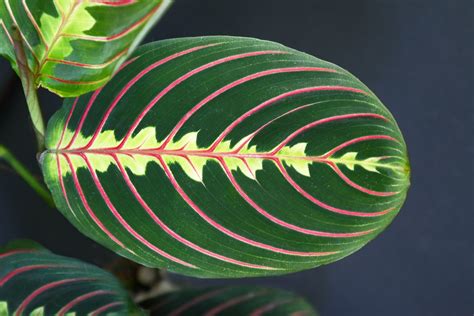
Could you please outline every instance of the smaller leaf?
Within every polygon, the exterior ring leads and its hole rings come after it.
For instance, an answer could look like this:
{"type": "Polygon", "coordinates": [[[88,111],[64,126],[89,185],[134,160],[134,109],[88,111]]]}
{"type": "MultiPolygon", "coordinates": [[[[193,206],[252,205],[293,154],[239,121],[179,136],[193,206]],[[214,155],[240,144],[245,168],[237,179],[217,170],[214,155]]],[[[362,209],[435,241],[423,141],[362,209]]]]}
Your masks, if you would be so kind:
{"type": "Polygon", "coordinates": [[[128,1],[78,0],[41,0],[24,0],[20,1],[4,0],[0,2],[0,55],[9,60],[13,68],[18,72],[18,67],[15,55],[15,38],[12,31],[15,26],[25,47],[26,62],[34,77],[36,86],[41,86],[61,96],[78,96],[97,89],[106,83],[171,4],[172,0],[132,0],[128,1]]]}
{"type": "Polygon", "coordinates": [[[0,249],[0,316],[15,315],[15,316],[28,315],[36,316],[51,315],[142,315],[141,311],[134,305],[126,292],[112,275],[92,265],[84,263],[78,260],[56,255],[43,248],[39,244],[29,241],[15,241],[0,249]]]}
{"type": "Polygon", "coordinates": [[[202,315],[210,316],[217,315],[249,315],[253,316],[266,315],[278,316],[289,315],[311,316],[317,314],[313,307],[302,298],[288,292],[280,290],[253,286],[241,286],[237,287],[218,287],[202,289],[194,289],[181,291],[163,295],[154,299],[148,300],[142,303],[143,308],[150,311],[150,316],[179,315],[187,315],[191,316],[202,315]]]}

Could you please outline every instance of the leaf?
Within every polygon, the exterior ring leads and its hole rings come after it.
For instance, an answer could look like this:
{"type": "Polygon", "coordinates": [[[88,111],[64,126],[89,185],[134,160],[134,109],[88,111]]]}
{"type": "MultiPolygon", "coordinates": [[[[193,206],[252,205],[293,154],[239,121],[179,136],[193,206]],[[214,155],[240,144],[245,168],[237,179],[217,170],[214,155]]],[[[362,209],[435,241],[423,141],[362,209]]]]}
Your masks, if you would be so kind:
{"type": "Polygon", "coordinates": [[[26,50],[29,67],[34,75],[37,87],[42,86],[63,97],[77,96],[97,89],[105,84],[170,5],[172,0],[41,0],[5,0],[0,2],[0,54],[10,61],[14,69],[18,72],[14,50],[13,25],[17,25],[26,50]]]}
{"type": "Polygon", "coordinates": [[[42,156],[43,173],[60,211],[84,234],[124,256],[147,266],[166,268],[174,272],[201,277],[242,277],[283,274],[311,268],[338,260],[356,251],[386,228],[398,212],[404,201],[409,183],[408,163],[405,142],[392,116],[371,91],[346,71],[334,65],[275,43],[245,38],[223,37],[206,37],[162,41],[141,47],[130,63],[103,89],[77,99],[66,100],[63,108],[50,120],[47,132],[47,150],[42,156]]]}
{"type": "Polygon", "coordinates": [[[304,299],[293,294],[282,290],[251,286],[240,286],[236,287],[216,287],[212,288],[184,290],[160,296],[154,299],[148,300],[141,304],[143,308],[149,310],[151,316],[205,315],[207,316],[220,315],[249,315],[253,316],[268,315],[280,316],[289,315],[311,316],[317,314],[312,307],[304,299]]]}
{"type": "Polygon", "coordinates": [[[17,316],[26,315],[115,315],[119,314],[132,315],[142,315],[141,311],[132,303],[126,292],[112,275],[92,265],[73,259],[56,255],[43,248],[39,245],[30,241],[16,241],[0,249],[0,315],[4,316],[13,315],[17,316]]]}

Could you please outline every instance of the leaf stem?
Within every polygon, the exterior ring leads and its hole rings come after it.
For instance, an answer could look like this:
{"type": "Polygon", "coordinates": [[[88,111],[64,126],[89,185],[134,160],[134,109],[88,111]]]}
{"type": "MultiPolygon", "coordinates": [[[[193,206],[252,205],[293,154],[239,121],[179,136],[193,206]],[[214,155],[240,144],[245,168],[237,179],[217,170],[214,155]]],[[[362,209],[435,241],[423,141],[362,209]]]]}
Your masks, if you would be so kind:
{"type": "Polygon", "coordinates": [[[29,67],[26,55],[24,42],[20,33],[18,26],[14,25],[13,28],[12,36],[14,43],[14,47],[18,70],[19,75],[21,80],[29,111],[34,130],[36,135],[38,146],[38,152],[42,152],[44,149],[44,142],[45,126],[40,106],[35,83],[34,75],[29,67]]]}
{"type": "Polygon", "coordinates": [[[20,162],[15,157],[6,147],[0,144],[0,160],[6,161],[31,188],[45,201],[49,204],[47,205],[54,207],[54,203],[52,198],[49,192],[35,176],[20,162]]]}

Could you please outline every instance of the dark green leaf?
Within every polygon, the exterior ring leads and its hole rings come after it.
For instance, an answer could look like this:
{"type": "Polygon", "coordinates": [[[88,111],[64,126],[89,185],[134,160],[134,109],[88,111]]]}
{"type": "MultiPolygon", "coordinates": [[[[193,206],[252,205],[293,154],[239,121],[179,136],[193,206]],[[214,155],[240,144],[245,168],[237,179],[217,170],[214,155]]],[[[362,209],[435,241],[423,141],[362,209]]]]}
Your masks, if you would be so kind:
{"type": "Polygon", "coordinates": [[[386,228],[403,204],[409,184],[409,170],[405,143],[393,117],[372,92],[353,76],[337,66],[275,43],[246,38],[208,37],[168,40],[144,46],[134,56],[129,64],[103,89],[77,99],[69,99],[49,123],[47,134],[47,149],[42,158],[45,177],[60,210],[81,232],[126,257],[148,266],[167,268],[175,272],[202,277],[240,277],[283,274],[311,268],[338,260],[356,251],[386,228]]]}
{"type": "Polygon", "coordinates": [[[284,316],[288,315],[297,316],[312,316],[317,314],[312,307],[302,298],[288,292],[269,288],[246,286],[228,287],[186,290],[168,294],[146,301],[141,304],[144,309],[150,311],[151,316],[195,316],[199,315],[212,316],[216,315],[237,316],[247,315],[252,316],[272,315],[273,316],[284,316]]]}
{"type": "Polygon", "coordinates": [[[132,303],[126,292],[112,275],[92,265],[73,259],[56,255],[43,248],[38,244],[28,241],[19,241],[10,244],[0,249],[0,316],[16,315],[14,316],[30,315],[38,316],[47,315],[142,315],[141,311],[132,303]]]}
{"type": "Polygon", "coordinates": [[[37,86],[42,86],[62,96],[77,96],[96,89],[104,85],[141,40],[150,28],[162,15],[171,3],[171,0],[52,0],[5,0],[0,2],[0,53],[10,61],[14,69],[17,70],[14,47],[13,25],[17,25],[26,48],[29,67],[34,74],[37,86]]]}

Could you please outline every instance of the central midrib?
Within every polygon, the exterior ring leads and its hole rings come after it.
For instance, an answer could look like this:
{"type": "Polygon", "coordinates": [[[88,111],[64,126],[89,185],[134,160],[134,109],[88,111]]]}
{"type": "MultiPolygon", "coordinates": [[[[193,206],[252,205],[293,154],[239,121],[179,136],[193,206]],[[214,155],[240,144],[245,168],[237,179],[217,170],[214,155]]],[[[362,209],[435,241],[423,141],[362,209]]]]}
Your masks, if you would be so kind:
{"type": "Polygon", "coordinates": [[[141,150],[107,149],[88,149],[84,150],[78,149],[60,150],[54,149],[56,150],[48,150],[48,152],[56,154],[77,155],[85,155],[89,154],[96,155],[105,155],[109,156],[122,155],[135,156],[133,155],[150,156],[174,156],[187,157],[191,156],[198,157],[206,157],[212,159],[219,159],[232,158],[244,160],[249,159],[276,160],[299,160],[320,163],[352,164],[386,168],[394,170],[403,170],[402,166],[398,166],[388,163],[368,162],[353,160],[349,160],[345,161],[344,159],[319,156],[297,156],[274,154],[270,152],[258,153],[250,153],[220,152],[210,152],[207,150],[159,150],[155,149],[141,150]]]}

